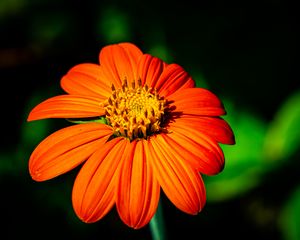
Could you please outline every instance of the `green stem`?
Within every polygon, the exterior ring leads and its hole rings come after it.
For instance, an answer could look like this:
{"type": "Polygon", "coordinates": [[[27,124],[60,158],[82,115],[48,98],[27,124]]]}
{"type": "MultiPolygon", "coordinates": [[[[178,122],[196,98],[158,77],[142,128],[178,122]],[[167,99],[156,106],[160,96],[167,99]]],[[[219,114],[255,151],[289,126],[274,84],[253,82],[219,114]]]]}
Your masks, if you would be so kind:
{"type": "Polygon", "coordinates": [[[155,240],[166,240],[165,226],[164,222],[162,209],[161,202],[160,202],[158,206],[157,210],[150,222],[150,230],[152,235],[152,239],[155,240]]]}

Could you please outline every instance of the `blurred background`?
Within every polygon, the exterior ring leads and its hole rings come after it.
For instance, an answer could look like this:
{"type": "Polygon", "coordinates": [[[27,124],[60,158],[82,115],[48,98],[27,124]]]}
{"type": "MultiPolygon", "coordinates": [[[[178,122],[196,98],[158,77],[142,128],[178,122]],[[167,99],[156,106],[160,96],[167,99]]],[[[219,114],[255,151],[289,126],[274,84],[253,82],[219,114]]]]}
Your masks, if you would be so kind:
{"type": "Polygon", "coordinates": [[[207,190],[207,203],[203,211],[196,216],[186,215],[174,207],[163,195],[161,199],[168,240],[183,236],[187,239],[213,239],[218,237],[234,239],[300,240],[300,234],[300,87],[296,62],[296,52],[298,29],[296,22],[299,13],[282,1],[261,1],[255,5],[242,7],[216,0],[214,7],[182,2],[155,1],[143,2],[139,1],[27,0],[0,0],[0,55],[1,107],[0,198],[0,211],[1,215],[0,236],[21,237],[33,239],[66,237],[73,239],[152,239],[148,226],[138,230],[131,229],[122,223],[114,209],[105,218],[95,224],[84,224],[74,214],[71,203],[71,192],[74,179],[79,169],[49,181],[38,183],[31,179],[28,172],[28,160],[32,151],[39,142],[51,133],[66,125],[65,120],[53,119],[26,123],[27,116],[32,107],[49,97],[62,93],[59,84],[60,78],[74,65],[86,62],[98,63],[98,55],[101,48],[108,44],[124,41],[133,42],[143,50],[170,63],[175,62],[182,66],[192,75],[198,86],[210,89],[221,98],[227,111],[225,118],[233,128],[236,138],[236,146],[222,146],[226,159],[224,171],[216,176],[204,177],[207,190]]]}

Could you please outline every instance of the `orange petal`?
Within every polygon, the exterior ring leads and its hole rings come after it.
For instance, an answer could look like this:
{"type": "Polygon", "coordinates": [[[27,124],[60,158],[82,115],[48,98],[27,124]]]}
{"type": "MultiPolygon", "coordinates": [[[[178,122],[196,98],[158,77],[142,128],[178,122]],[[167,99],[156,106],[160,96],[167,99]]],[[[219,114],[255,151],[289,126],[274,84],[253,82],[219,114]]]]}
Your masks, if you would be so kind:
{"type": "Polygon", "coordinates": [[[85,222],[93,222],[97,221],[107,214],[107,212],[111,209],[115,202],[115,191],[119,173],[120,165],[124,157],[125,149],[129,146],[129,141],[123,138],[115,138],[105,143],[103,147],[98,149],[88,160],[81,169],[75,180],[72,195],[73,206],[76,213],[81,220],[85,222]]]}
{"type": "Polygon", "coordinates": [[[140,58],[143,54],[140,49],[133,44],[129,43],[122,43],[120,44],[114,44],[104,47],[101,51],[99,56],[99,60],[102,68],[105,79],[109,79],[117,88],[121,87],[124,80],[126,79],[130,83],[133,81],[138,79],[137,72],[137,64],[140,58]]]}
{"type": "Polygon", "coordinates": [[[133,141],[124,153],[127,157],[123,163],[118,184],[118,188],[116,202],[117,209],[121,218],[127,225],[136,229],[144,226],[149,222],[155,213],[158,205],[160,191],[160,187],[157,181],[153,176],[153,170],[146,157],[144,146],[146,140],[141,140],[137,141],[133,141]]]}
{"type": "Polygon", "coordinates": [[[153,167],[154,174],[158,180],[162,188],[166,195],[176,207],[185,212],[191,214],[196,214],[202,210],[206,201],[205,188],[202,178],[199,173],[188,164],[180,155],[174,154],[174,151],[170,151],[171,148],[161,135],[156,135],[151,138],[145,150],[148,154],[148,158],[151,159],[151,163],[153,167]]]}
{"type": "Polygon", "coordinates": [[[219,147],[215,143],[209,142],[203,139],[196,139],[200,142],[193,141],[193,137],[189,137],[189,135],[184,135],[175,130],[170,134],[164,135],[163,138],[168,144],[172,146],[171,152],[180,156],[187,163],[193,168],[202,173],[208,175],[214,175],[218,173],[223,170],[224,164],[224,156],[222,152],[219,147]],[[212,145],[216,145],[216,147],[212,145]]]}
{"type": "Polygon", "coordinates": [[[187,88],[191,88],[195,86],[195,84],[193,80],[187,72],[180,66],[176,64],[169,64],[165,69],[158,80],[156,86],[158,92],[161,96],[165,96],[165,97],[179,90],[181,90],[187,88]]]}
{"type": "Polygon", "coordinates": [[[235,140],[233,132],[231,128],[228,123],[224,120],[218,117],[205,117],[201,116],[201,117],[198,116],[196,117],[188,115],[184,115],[169,124],[170,127],[179,125],[189,127],[189,128],[192,133],[195,129],[196,130],[211,137],[211,138],[216,140],[217,142],[225,144],[235,144],[235,140]]]}
{"type": "Polygon", "coordinates": [[[45,139],[38,145],[30,156],[29,165],[29,170],[33,179],[37,181],[44,181],[53,178],[70,170],[77,166],[84,161],[94,152],[103,145],[112,132],[111,128],[104,124],[90,123],[85,124],[81,124],[68,127],[60,130],[52,134],[45,139]]]}
{"type": "Polygon", "coordinates": [[[180,144],[195,154],[193,155],[198,155],[201,159],[199,166],[198,170],[203,173],[209,175],[214,175],[222,171],[224,167],[224,155],[222,150],[216,141],[216,140],[192,127],[186,125],[180,124],[174,124],[168,129],[173,133],[168,136],[180,144]]]}
{"type": "Polygon", "coordinates": [[[91,74],[83,72],[79,72],[72,69],[61,79],[61,86],[66,92],[70,94],[81,95],[103,98],[108,98],[111,94],[111,86],[109,85],[109,81],[99,76],[96,78],[91,74]]]}
{"type": "Polygon", "coordinates": [[[39,104],[33,108],[28,117],[28,121],[36,120],[48,118],[76,118],[95,117],[104,115],[104,108],[99,104],[104,100],[100,98],[91,97],[80,95],[60,95],[48,99],[39,104]]]}
{"type": "Polygon", "coordinates": [[[218,116],[226,114],[222,103],[217,96],[208,90],[201,88],[186,88],[176,92],[168,97],[168,101],[174,101],[175,110],[173,111],[183,114],[191,115],[214,116],[218,116]]]}
{"type": "Polygon", "coordinates": [[[147,84],[149,87],[156,88],[156,85],[157,81],[162,73],[167,64],[165,63],[160,59],[152,56],[148,54],[144,54],[140,59],[139,63],[138,64],[138,74],[142,81],[142,85],[147,84]]]}
{"type": "Polygon", "coordinates": [[[81,64],[75,65],[75,66],[71,68],[69,72],[84,74],[92,78],[97,79],[102,75],[102,73],[100,65],[95,64],[91,63],[83,63],[81,64]]]}

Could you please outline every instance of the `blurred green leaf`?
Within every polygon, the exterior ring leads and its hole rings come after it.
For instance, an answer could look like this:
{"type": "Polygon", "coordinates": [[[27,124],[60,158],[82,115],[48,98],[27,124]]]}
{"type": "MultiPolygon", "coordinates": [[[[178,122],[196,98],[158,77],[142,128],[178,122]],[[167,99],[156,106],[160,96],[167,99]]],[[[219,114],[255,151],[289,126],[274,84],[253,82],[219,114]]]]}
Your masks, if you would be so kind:
{"type": "Polygon", "coordinates": [[[20,177],[27,174],[29,175],[28,168],[28,163],[30,152],[26,151],[23,144],[18,144],[15,148],[15,150],[11,151],[2,152],[0,156],[0,177],[3,176],[11,176],[20,177]]]}
{"type": "Polygon", "coordinates": [[[208,201],[220,201],[238,196],[248,191],[257,185],[260,181],[262,173],[271,167],[263,160],[263,145],[266,129],[266,123],[257,116],[252,113],[243,111],[239,111],[233,108],[231,103],[225,104],[228,114],[224,118],[231,126],[235,135],[236,141],[236,145],[221,145],[225,155],[225,167],[223,171],[217,175],[213,176],[204,176],[207,187],[207,195],[208,201]]]}
{"type": "Polygon", "coordinates": [[[14,162],[15,156],[15,154],[7,153],[1,153],[0,158],[0,176],[4,174],[10,174],[12,173],[14,169],[14,165],[15,161],[14,162]]]}
{"type": "Polygon", "coordinates": [[[50,119],[46,119],[35,121],[27,122],[26,118],[27,119],[28,115],[33,107],[34,106],[41,102],[45,99],[45,94],[43,97],[43,95],[39,93],[32,96],[29,100],[25,109],[23,121],[21,124],[21,143],[23,148],[30,147],[30,148],[37,144],[40,140],[44,138],[49,134],[51,121],[50,119]]]}
{"type": "Polygon", "coordinates": [[[297,91],[286,99],[275,115],[273,120],[269,126],[265,141],[265,155],[267,159],[275,161],[288,158],[299,148],[300,144],[300,129],[299,125],[300,121],[300,91],[297,91]]]}
{"type": "Polygon", "coordinates": [[[113,6],[109,7],[105,7],[103,11],[97,25],[97,30],[96,32],[101,36],[102,36],[103,41],[109,44],[124,41],[130,41],[131,39],[131,32],[129,18],[127,14],[119,9],[113,6]]]}
{"type": "Polygon", "coordinates": [[[44,12],[41,14],[36,14],[32,16],[31,22],[30,31],[32,42],[37,43],[43,46],[47,46],[53,44],[53,42],[61,37],[66,36],[66,33],[69,31],[71,22],[69,20],[68,15],[62,12],[56,12],[55,14],[51,13],[44,13],[44,12]]]}
{"type": "Polygon", "coordinates": [[[171,63],[173,60],[170,53],[168,49],[164,44],[161,44],[157,43],[159,44],[154,44],[147,52],[152,55],[159,58],[168,63],[171,63]]]}
{"type": "Polygon", "coordinates": [[[21,142],[22,142],[26,144],[33,145],[40,141],[41,139],[46,137],[49,133],[50,127],[50,120],[46,119],[45,120],[39,121],[37,121],[27,122],[22,125],[22,135],[21,142]]]}
{"type": "Polygon", "coordinates": [[[279,218],[279,226],[282,232],[283,238],[283,239],[288,240],[299,240],[300,238],[300,189],[300,185],[292,194],[287,201],[285,205],[282,210],[281,214],[279,218]]]}
{"type": "Polygon", "coordinates": [[[196,87],[205,88],[209,88],[208,83],[207,85],[207,81],[203,74],[195,68],[193,68],[189,73],[194,80],[196,85],[196,87]]]}
{"type": "Polygon", "coordinates": [[[22,11],[26,6],[27,4],[28,6],[28,1],[22,0],[1,0],[0,3],[0,19],[4,18],[8,16],[15,15],[22,11]]]}
{"type": "Polygon", "coordinates": [[[19,142],[13,149],[13,151],[9,151],[10,149],[6,151],[1,152],[0,159],[0,175],[6,174],[19,176],[25,174],[29,174],[27,169],[28,165],[28,161],[31,153],[36,145],[44,138],[49,135],[50,125],[50,120],[46,119],[41,121],[37,121],[27,122],[26,120],[29,113],[32,107],[44,99],[46,94],[39,93],[32,96],[28,101],[27,106],[24,110],[20,123],[21,127],[21,133],[20,137],[19,142]]]}

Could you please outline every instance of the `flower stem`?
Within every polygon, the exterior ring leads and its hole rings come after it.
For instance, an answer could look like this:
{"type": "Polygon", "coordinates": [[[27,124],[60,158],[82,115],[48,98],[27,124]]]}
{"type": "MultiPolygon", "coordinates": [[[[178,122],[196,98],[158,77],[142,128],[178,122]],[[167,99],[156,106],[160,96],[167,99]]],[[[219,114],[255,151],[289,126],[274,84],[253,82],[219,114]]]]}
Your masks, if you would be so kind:
{"type": "Polygon", "coordinates": [[[152,239],[155,240],[166,240],[165,226],[164,222],[162,209],[161,202],[158,205],[157,211],[153,217],[150,222],[150,230],[152,235],[152,239]]]}

